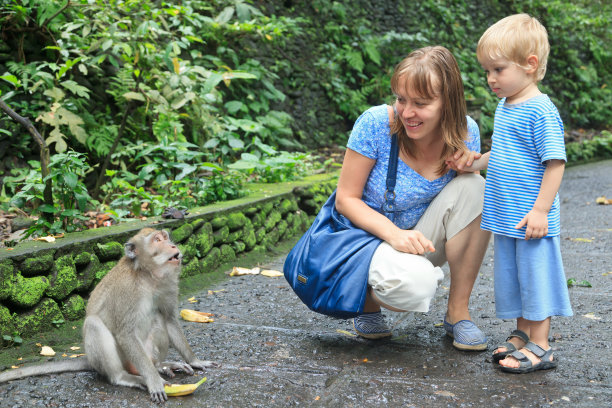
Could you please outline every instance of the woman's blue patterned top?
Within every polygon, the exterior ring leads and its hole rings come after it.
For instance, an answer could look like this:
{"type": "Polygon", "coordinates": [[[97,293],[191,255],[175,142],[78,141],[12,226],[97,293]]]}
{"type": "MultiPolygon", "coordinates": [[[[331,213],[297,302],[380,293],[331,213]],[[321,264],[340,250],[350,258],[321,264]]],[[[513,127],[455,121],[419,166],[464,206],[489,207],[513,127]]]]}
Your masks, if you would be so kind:
{"type": "MultiPolygon", "coordinates": [[[[380,212],[383,204],[385,191],[391,140],[387,105],[380,105],[371,108],[364,112],[356,121],[347,144],[348,148],[366,157],[377,160],[365,185],[362,198],[370,207],[380,212]]],[[[456,172],[451,170],[444,175],[432,181],[425,178],[411,168],[400,159],[398,163],[395,191],[396,195],[395,204],[397,210],[394,222],[397,226],[403,229],[410,229],[414,227],[430,203],[443,188],[449,182],[456,176],[456,172]]],[[[480,152],[480,140],[479,129],[473,118],[467,117],[468,129],[468,136],[467,147],[471,150],[480,152]]]]}

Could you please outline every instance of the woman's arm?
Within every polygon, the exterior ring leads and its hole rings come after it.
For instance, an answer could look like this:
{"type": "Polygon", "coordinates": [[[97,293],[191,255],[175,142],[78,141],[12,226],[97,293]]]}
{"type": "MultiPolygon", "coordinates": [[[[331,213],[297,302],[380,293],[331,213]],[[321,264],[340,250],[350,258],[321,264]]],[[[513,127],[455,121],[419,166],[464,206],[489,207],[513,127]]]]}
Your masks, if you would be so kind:
{"type": "Polygon", "coordinates": [[[434,252],[435,250],[431,242],[418,231],[400,229],[385,216],[369,207],[362,199],[363,190],[376,161],[347,148],[345,155],[336,193],[336,207],[339,212],[350,220],[353,224],[362,229],[369,232],[387,242],[394,248],[399,251],[417,254],[422,254],[426,251],[434,252]]]}

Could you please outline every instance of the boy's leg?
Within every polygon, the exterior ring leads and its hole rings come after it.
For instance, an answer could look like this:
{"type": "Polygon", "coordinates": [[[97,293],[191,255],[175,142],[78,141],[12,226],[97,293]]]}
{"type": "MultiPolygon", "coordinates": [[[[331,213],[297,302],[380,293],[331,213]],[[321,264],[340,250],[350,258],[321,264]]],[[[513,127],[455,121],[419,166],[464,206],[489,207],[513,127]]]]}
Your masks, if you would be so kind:
{"type": "MultiPolygon", "coordinates": [[[[540,346],[543,350],[547,350],[551,347],[548,342],[548,337],[550,330],[550,325],[551,317],[541,321],[530,321],[523,319],[524,325],[522,330],[529,334],[530,341],[540,346]]],[[[515,358],[509,355],[505,359],[500,360],[499,364],[506,367],[514,368],[518,368],[520,365],[519,361],[515,358]]],[[[534,366],[542,361],[537,356],[527,349],[521,348],[519,351],[527,357],[531,361],[534,366]]],[[[550,362],[553,358],[552,354],[550,356],[550,362]]]]}

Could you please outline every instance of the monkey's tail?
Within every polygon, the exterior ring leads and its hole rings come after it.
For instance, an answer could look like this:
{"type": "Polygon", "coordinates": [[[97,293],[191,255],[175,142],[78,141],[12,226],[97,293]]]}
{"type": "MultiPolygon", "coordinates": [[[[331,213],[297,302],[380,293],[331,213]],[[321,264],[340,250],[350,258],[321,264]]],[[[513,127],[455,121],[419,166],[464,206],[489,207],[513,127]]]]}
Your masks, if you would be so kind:
{"type": "Polygon", "coordinates": [[[90,371],[94,369],[85,358],[80,358],[78,359],[74,359],[61,361],[49,362],[43,364],[23,367],[17,369],[9,370],[0,373],[0,383],[17,379],[33,376],[57,373],[77,371],[90,371]]]}

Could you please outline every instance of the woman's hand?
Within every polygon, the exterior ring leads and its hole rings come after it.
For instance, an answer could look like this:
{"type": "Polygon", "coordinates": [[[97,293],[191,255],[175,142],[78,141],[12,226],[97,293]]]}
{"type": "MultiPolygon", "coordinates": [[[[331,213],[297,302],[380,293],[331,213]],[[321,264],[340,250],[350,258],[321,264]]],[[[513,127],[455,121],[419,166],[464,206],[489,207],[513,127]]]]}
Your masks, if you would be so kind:
{"type": "Polygon", "coordinates": [[[397,229],[397,233],[393,234],[393,235],[388,242],[395,250],[412,254],[417,254],[421,255],[427,252],[435,252],[435,249],[431,241],[424,236],[420,231],[414,230],[407,230],[397,229]]]}

